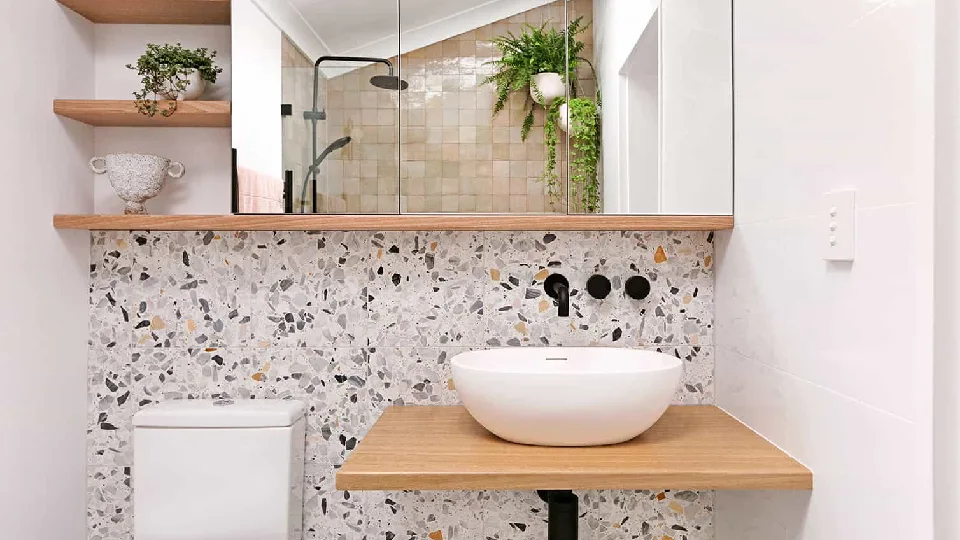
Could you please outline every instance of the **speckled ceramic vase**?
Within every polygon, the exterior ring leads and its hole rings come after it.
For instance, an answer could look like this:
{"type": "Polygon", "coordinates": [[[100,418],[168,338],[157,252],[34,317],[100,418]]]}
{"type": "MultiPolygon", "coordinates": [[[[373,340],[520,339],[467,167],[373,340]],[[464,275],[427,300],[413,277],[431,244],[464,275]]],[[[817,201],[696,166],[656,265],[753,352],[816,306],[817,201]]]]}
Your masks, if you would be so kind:
{"type": "Polygon", "coordinates": [[[184,165],[159,156],[132,154],[110,154],[105,157],[95,157],[90,162],[90,167],[94,173],[100,175],[107,174],[112,186],[118,195],[126,204],[124,213],[139,215],[147,214],[144,202],[157,196],[162,190],[168,177],[178,179],[186,173],[184,165]]]}

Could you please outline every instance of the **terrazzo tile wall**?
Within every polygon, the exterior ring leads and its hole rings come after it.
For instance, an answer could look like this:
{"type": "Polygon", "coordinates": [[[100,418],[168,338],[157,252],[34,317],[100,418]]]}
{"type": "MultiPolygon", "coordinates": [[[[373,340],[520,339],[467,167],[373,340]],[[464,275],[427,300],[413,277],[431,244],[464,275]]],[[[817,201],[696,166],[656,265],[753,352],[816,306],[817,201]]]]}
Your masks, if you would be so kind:
{"type": "MultiPolygon", "coordinates": [[[[546,537],[545,506],[533,493],[489,492],[339,492],[334,489],[335,471],[388,404],[437,405],[458,403],[450,381],[450,359],[459,352],[488,347],[580,345],[636,347],[659,350],[683,359],[685,374],[675,402],[682,404],[713,403],[713,239],[710,233],[644,232],[616,233],[482,233],[460,232],[392,233],[213,233],[110,233],[92,235],[88,440],[90,540],[131,538],[131,417],[140,407],[163,400],[192,398],[297,399],[307,402],[307,473],[304,532],[306,539],[541,540],[546,537]],[[549,273],[561,272],[572,282],[571,318],[559,318],[541,286],[549,273]],[[623,281],[636,273],[648,277],[654,290],[646,301],[633,301],[623,295],[623,281]],[[592,299],[581,288],[596,271],[612,278],[614,291],[606,301],[592,299]]],[[[583,493],[583,539],[712,540],[714,492],[601,491],[583,493]]]]}

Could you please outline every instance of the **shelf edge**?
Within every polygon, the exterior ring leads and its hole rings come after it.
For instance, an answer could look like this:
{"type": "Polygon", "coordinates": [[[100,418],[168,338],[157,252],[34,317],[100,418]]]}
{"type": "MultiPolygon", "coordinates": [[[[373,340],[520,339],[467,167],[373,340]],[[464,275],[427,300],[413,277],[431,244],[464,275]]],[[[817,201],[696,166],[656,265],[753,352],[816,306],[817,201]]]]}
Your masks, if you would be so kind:
{"type": "Polygon", "coordinates": [[[570,216],[547,215],[334,215],[150,215],[144,216],[59,214],[54,216],[53,225],[58,229],[117,231],[132,230],[173,231],[278,231],[443,231],[447,230],[476,231],[650,231],[661,230],[690,231],[712,231],[733,229],[734,216],[633,216],[611,215],[570,216]]]}
{"type": "Polygon", "coordinates": [[[56,0],[62,5],[95,24],[172,24],[225,26],[231,24],[231,0],[181,0],[162,2],[151,0],[56,0]]]}
{"type": "Polygon", "coordinates": [[[59,116],[72,119],[96,127],[181,127],[226,128],[231,126],[232,103],[228,101],[194,101],[180,102],[178,111],[170,117],[155,116],[151,118],[138,113],[132,100],[80,100],[56,99],[53,103],[53,112],[59,116]]]}

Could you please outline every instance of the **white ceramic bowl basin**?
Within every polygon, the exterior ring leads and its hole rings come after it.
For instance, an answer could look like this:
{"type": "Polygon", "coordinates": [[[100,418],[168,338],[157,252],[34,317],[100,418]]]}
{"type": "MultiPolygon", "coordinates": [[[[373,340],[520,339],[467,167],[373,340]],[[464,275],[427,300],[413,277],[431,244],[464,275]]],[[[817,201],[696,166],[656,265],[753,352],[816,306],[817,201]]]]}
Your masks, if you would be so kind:
{"type": "Polygon", "coordinates": [[[606,348],[539,348],[518,347],[463,353],[452,359],[454,381],[461,400],[472,416],[489,431],[506,440],[518,443],[545,446],[591,446],[621,443],[639,435],[652,426],[663,414],[671,402],[682,375],[682,363],[678,358],[657,352],[606,348]]]}

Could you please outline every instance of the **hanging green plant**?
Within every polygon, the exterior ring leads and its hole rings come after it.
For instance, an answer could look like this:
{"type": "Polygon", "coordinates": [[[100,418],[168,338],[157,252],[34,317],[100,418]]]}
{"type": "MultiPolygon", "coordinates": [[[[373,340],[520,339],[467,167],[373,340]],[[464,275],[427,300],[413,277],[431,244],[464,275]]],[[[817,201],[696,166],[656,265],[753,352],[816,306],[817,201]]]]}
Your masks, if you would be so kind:
{"type": "Polygon", "coordinates": [[[544,172],[540,179],[547,187],[549,204],[556,210],[556,205],[564,191],[557,170],[557,146],[559,141],[558,132],[559,112],[562,101],[558,100],[548,105],[544,130],[544,140],[546,155],[544,172]]]}
{"type": "Polygon", "coordinates": [[[572,95],[576,95],[576,74],[581,61],[587,61],[579,56],[586,45],[575,37],[587,29],[580,17],[570,23],[564,32],[553,28],[547,28],[547,22],[539,27],[527,25],[519,37],[510,32],[493,40],[494,45],[500,50],[502,57],[486,63],[495,67],[496,72],[485,79],[483,84],[496,84],[497,96],[493,111],[493,117],[503,111],[512,92],[527,92],[524,108],[526,114],[522,128],[522,138],[525,142],[535,122],[534,112],[538,101],[548,108],[556,96],[543,87],[545,83],[535,84],[535,77],[544,74],[555,74],[560,75],[562,96],[564,86],[570,86],[572,95]],[[569,35],[569,63],[567,59],[567,39],[569,35]]]}
{"type": "Polygon", "coordinates": [[[597,103],[587,98],[574,98],[567,103],[569,117],[568,122],[571,147],[570,182],[571,200],[574,206],[571,210],[575,213],[597,213],[600,209],[600,185],[598,171],[601,141],[600,120],[597,103]]]}
{"type": "Polygon", "coordinates": [[[153,117],[158,113],[167,118],[177,111],[177,99],[183,97],[193,85],[198,85],[200,95],[206,82],[216,83],[218,75],[224,70],[213,63],[218,53],[202,47],[194,50],[183,48],[181,43],[175,45],[164,45],[148,44],[146,52],[140,56],[136,64],[127,64],[127,68],[138,72],[141,77],[142,90],[133,93],[138,111],[146,116],[153,117]],[[168,107],[161,111],[159,100],[170,100],[168,107]]]}

